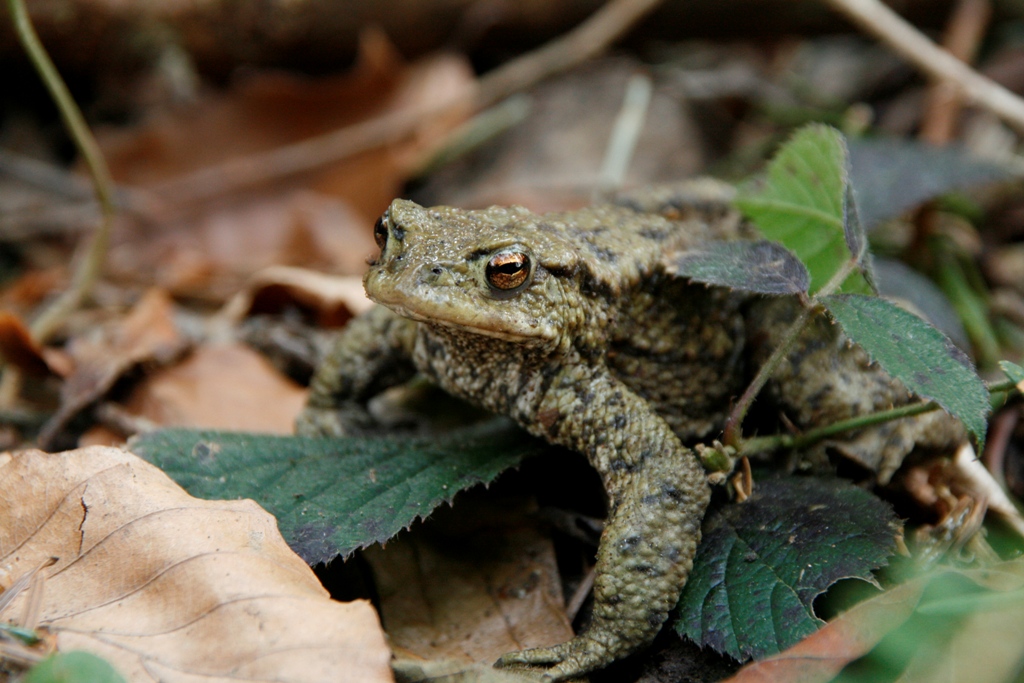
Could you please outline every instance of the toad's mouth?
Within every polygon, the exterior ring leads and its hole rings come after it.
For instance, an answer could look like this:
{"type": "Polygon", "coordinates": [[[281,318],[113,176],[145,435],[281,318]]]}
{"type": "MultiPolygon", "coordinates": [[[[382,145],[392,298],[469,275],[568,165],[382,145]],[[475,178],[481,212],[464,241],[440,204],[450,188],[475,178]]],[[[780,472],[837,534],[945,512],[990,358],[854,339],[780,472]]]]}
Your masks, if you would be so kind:
{"type": "Polygon", "coordinates": [[[550,343],[557,338],[556,332],[549,323],[545,323],[534,318],[524,319],[508,314],[491,315],[477,311],[467,313],[459,310],[447,302],[419,301],[411,308],[406,301],[395,300],[376,292],[369,297],[377,303],[385,306],[401,316],[431,326],[439,326],[471,334],[509,342],[532,345],[541,345],[550,343]]]}

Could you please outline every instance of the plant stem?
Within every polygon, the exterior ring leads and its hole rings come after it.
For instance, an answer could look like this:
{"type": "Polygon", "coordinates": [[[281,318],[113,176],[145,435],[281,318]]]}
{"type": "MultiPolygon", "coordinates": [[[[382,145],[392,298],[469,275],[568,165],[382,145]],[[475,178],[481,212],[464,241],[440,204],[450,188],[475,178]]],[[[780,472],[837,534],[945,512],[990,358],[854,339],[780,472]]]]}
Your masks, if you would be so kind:
{"type": "MultiPolygon", "coordinates": [[[[771,451],[781,448],[805,448],[834,435],[890,421],[913,416],[941,409],[940,405],[934,401],[921,401],[890,409],[861,415],[808,431],[798,435],[782,434],[747,439],[743,442],[738,455],[751,455],[762,452],[771,451]]],[[[998,394],[1009,393],[1017,388],[1011,379],[987,385],[994,408],[1002,399],[996,398],[998,394]]]]}
{"type": "Polygon", "coordinates": [[[741,427],[744,419],[755,398],[792,348],[811,316],[819,307],[819,299],[836,291],[858,267],[857,261],[852,258],[842,264],[826,284],[822,286],[809,301],[805,301],[801,312],[785,331],[782,338],[734,406],[725,424],[722,440],[724,444],[739,448],[743,442],[741,427]]]}
{"type": "Polygon", "coordinates": [[[95,233],[89,246],[82,255],[70,287],[37,316],[30,328],[34,339],[38,342],[44,341],[53,334],[69,313],[79,306],[89,294],[99,275],[106,251],[115,210],[110,173],[98,146],[79,109],[34,30],[23,0],[7,0],[16,33],[37,72],[54,100],[65,125],[93,179],[95,193],[101,209],[101,222],[95,233]]]}
{"type": "Polygon", "coordinates": [[[789,352],[811,316],[813,309],[809,306],[801,308],[800,313],[787,329],[785,333],[768,358],[762,365],[757,373],[731,411],[725,426],[722,439],[724,444],[739,448],[742,441],[741,425],[753,401],[789,352]]]}

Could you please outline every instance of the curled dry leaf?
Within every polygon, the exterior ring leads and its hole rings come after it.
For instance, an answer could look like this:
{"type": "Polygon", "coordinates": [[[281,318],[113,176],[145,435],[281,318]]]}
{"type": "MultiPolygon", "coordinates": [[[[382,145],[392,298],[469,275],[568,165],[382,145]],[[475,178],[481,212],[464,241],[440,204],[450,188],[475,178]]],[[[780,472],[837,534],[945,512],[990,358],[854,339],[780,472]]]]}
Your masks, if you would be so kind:
{"type": "MultiPolygon", "coordinates": [[[[130,681],[145,682],[334,681],[391,681],[388,651],[375,614],[367,602],[339,603],[331,600],[308,567],[285,544],[272,517],[250,500],[206,501],[191,498],[161,471],[124,450],[96,447],[56,454],[33,451],[0,456],[0,585],[8,586],[49,556],[60,558],[47,574],[39,625],[56,635],[58,650],[83,649],[106,658],[130,681]]],[[[24,610],[22,594],[9,605],[11,615],[24,610]]]]}
{"type": "Polygon", "coordinates": [[[1024,537],[1024,518],[969,443],[963,443],[952,458],[939,458],[910,466],[902,475],[902,485],[918,504],[929,509],[937,519],[945,519],[965,499],[998,516],[1018,534],[1024,537]]]}
{"type": "Polygon", "coordinates": [[[61,388],[61,405],[44,427],[39,436],[39,444],[47,444],[76,415],[87,406],[106,394],[125,373],[143,362],[152,361],[166,363],[184,351],[188,342],[179,332],[173,319],[173,303],[165,292],[151,289],[132,309],[126,317],[98,330],[96,334],[74,339],[68,347],[76,366],[61,388]]]}
{"type": "Polygon", "coordinates": [[[58,370],[51,367],[47,360],[44,349],[33,341],[30,332],[24,322],[17,316],[7,311],[0,310],[0,359],[28,375],[33,376],[45,376],[55,372],[60,374],[58,370]]]}
{"type": "Polygon", "coordinates": [[[307,269],[284,266],[272,266],[255,274],[246,287],[228,306],[227,316],[237,318],[246,315],[262,313],[280,313],[288,304],[309,312],[317,325],[323,327],[340,327],[353,317],[371,308],[373,304],[366,296],[360,276],[333,276],[307,269]]]}

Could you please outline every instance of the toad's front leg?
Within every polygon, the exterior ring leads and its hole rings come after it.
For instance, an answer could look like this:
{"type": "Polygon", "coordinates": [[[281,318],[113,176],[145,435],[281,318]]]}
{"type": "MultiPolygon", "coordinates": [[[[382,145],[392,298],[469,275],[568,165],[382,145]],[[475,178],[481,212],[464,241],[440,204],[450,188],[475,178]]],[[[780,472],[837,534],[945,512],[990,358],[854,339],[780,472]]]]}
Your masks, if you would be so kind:
{"type": "Polygon", "coordinates": [[[648,404],[606,372],[580,367],[564,368],[541,404],[533,430],[552,441],[584,453],[602,476],[609,495],[609,516],[598,550],[592,619],[587,629],[572,640],[557,646],[510,653],[500,658],[498,665],[551,665],[544,674],[552,680],[572,678],[604,666],[649,644],[659,631],[687,579],[700,537],[700,526],[710,495],[704,471],[695,457],[648,404]]]}
{"type": "Polygon", "coordinates": [[[414,373],[411,358],[417,323],[401,317],[383,306],[376,306],[350,322],[340,333],[312,379],[308,401],[296,424],[296,433],[307,436],[340,436],[372,428],[375,424],[366,407],[368,400],[385,389],[408,380],[414,373]]]}

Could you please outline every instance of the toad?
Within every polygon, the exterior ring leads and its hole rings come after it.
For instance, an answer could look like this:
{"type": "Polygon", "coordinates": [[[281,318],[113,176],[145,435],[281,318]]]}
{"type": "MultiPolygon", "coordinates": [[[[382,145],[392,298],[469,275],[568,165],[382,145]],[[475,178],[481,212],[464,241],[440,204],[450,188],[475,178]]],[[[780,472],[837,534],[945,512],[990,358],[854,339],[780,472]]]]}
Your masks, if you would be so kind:
{"type": "MultiPolygon", "coordinates": [[[[569,679],[604,666],[651,643],[674,606],[692,566],[710,493],[706,475],[690,445],[718,436],[733,398],[742,391],[758,348],[770,348],[794,302],[755,298],[673,277],[667,268],[673,256],[708,241],[749,237],[751,230],[730,207],[731,187],[699,180],[654,200],[635,199],[573,211],[538,215],[519,207],[467,211],[448,207],[424,208],[407,200],[395,200],[373,228],[379,253],[363,280],[368,296],[379,305],[349,323],[313,379],[309,404],[297,423],[299,433],[340,435],[373,427],[365,402],[381,391],[421,373],[448,392],[495,413],[508,416],[533,435],[584,454],[600,474],[608,495],[608,516],[597,554],[592,616],[588,628],[567,643],[506,654],[497,664],[537,666],[551,680],[569,679]]],[[[834,326],[820,324],[803,336],[778,374],[770,395],[803,427],[909,401],[913,397],[844,341],[834,326]]],[[[960,434],[949,416],[934,414],[900,422],[875,443],[897,451],[897,460],[918,442],[946,443],[960,434]]]]}

